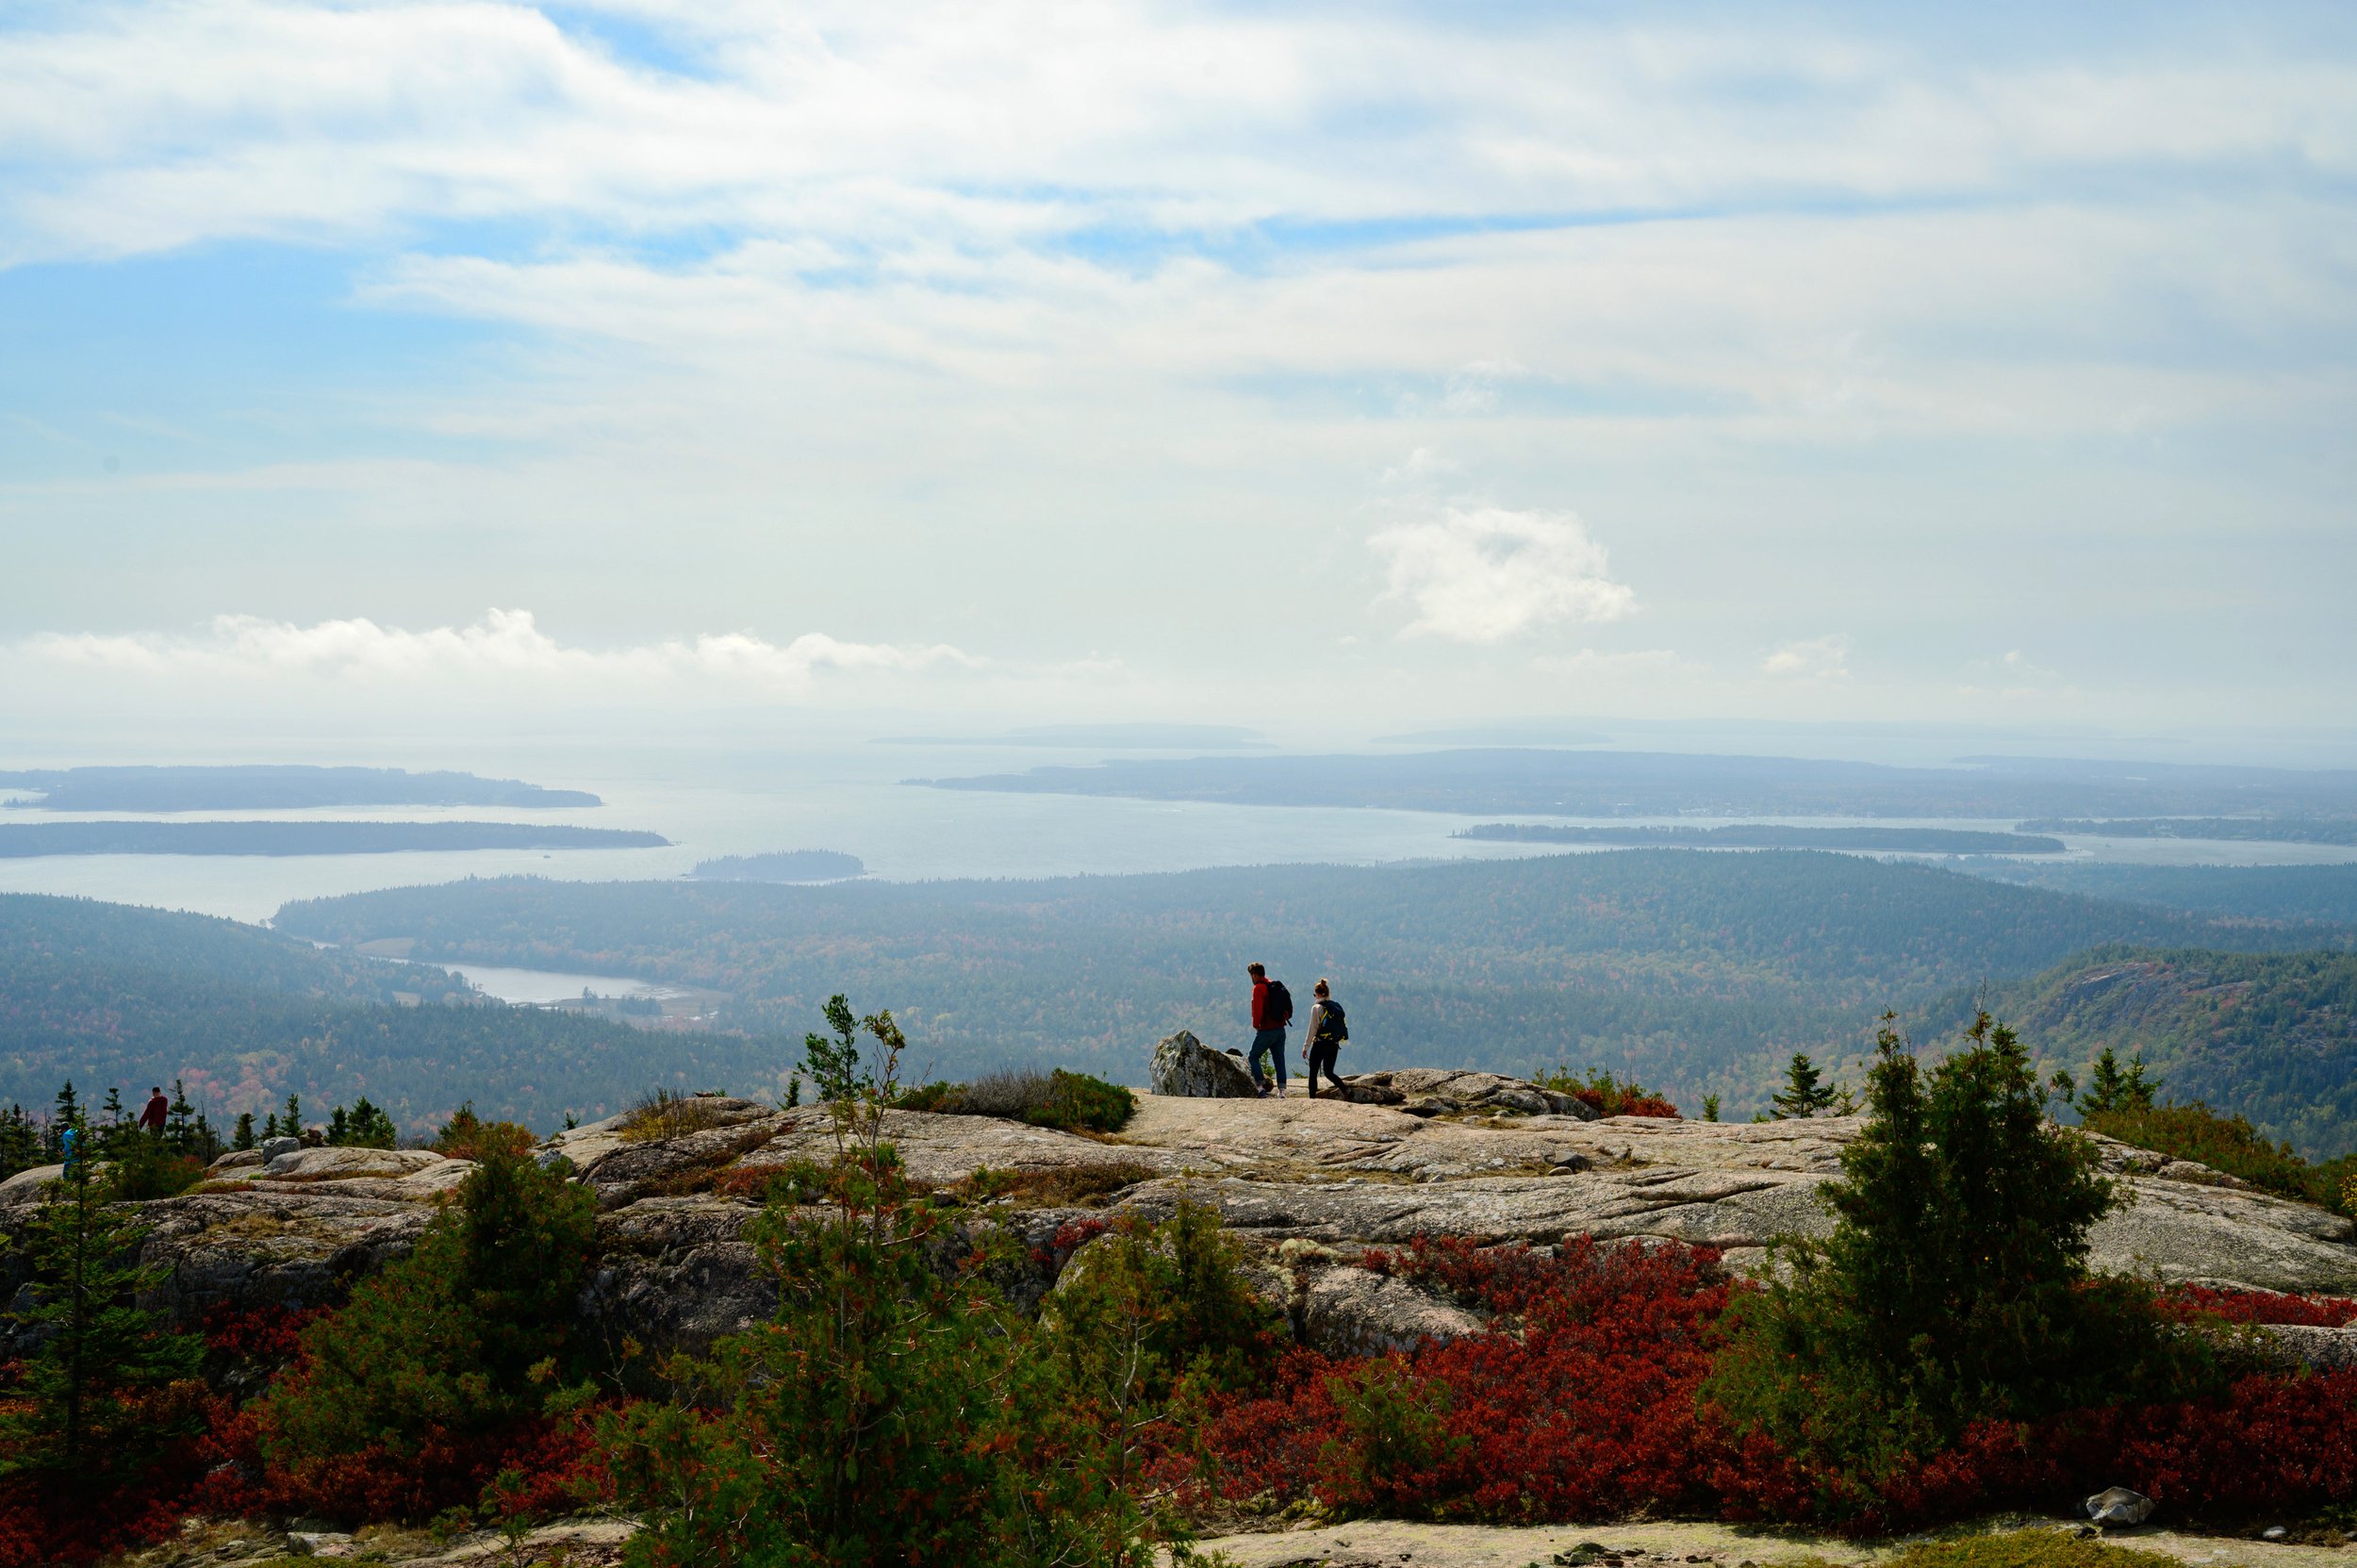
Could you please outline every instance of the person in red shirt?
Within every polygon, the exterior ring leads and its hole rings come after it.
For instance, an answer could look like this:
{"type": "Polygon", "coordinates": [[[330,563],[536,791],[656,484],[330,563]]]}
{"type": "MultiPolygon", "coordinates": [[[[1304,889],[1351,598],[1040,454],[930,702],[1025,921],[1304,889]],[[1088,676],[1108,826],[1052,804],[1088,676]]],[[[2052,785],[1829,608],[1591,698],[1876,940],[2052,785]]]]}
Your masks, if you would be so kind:
{"type": "Polygon", "coordinates": [[[1263,1054],[1273,1054],[1277,1098],[1285,1098],[1288,1083],[1285,1051],[1285,1030],[1293,1018],[1290,993],[1280,981],[1270,981],[1263,965],[1255,961],[1246,967],[1253,983],[1250,1010],[1256,1035],[1246,1063],[1249,1072],[1264,1097],[1268,1092],[1261,1064],[1263,1054]]]}
{"type": "Polygon", "coordinates": [[[169,1104],[159,1086],[151,1087],[151,1098],[137,1119],[140,1130],[160,1136],[165,1130],[169,1113],[169,1104]]]}

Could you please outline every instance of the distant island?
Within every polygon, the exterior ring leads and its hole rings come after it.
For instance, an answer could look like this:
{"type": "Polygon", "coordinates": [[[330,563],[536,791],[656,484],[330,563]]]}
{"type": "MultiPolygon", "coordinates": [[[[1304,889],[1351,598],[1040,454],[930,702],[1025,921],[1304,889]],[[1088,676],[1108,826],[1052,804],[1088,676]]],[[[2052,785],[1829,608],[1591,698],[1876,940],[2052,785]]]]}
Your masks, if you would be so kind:
{"type": "Polygon", "coordinates": [[[2114,838],[2225,840],[2357,846],[2357,818],[2278,817],[2167,817],[2118,819],[2038,819],[2019,824],[2023,831],[2114,838]]]}
{"type": "Polygon", "coordinates": [[[107,821],[0,825],[0,859],[106,854],[288,856],[492,850],[615,849],[667,847],[671,841],[651,832],[502,822],[248,821],[107,821]]]}
{"type": "Polygon", "coordinates": [[[818,850],[799,850],[743,856],[728,856],[699,863],[688,874],[692,879],[711,881],[800,883],[840,881],[863,876],[865,868],[859,857],[836,851],[818,850]]]}
{"type": "Polygon", "coordinates": [[[2056,838],[1996,832],[1912,828],[1805,827],[1760,824],[1734,824],[1711,828],[1686,826],[1582,826],[1488,822],[1453,834],[1459,839],[1612,846],[1751,849],[1813,849],[1926,853],[2048,854],[2064,852],[2066,846],[2056,838]]]}
{"type": "Polygon", "coordinates": [[[1026,727],[997,734],[956,735],[907,735],[878,737],[872,744],[894,745],[990,746],[1101,750],[1268,750],[1271,744],[1255,730],[1228,725],[1133,722],[1026,727]]]}
{"type": "Polygon", "coordinates": [[[1115,758],[1086,767],[1043,765],[1019,773],[903,781],[934,788],[1271,805],[1352,806],[1481,816],[1531,814],[1573,819],[1685,816],[1714,818],[1828,817],[1921,819],[1984,818],[2010,825],[2034,817],[2259,816],[2357,819],[2357,772],[1991,758],[1969,767],[1904,767],[1848,761],[1695,753],[1490,747],[1409,753],[1115,758]]]}
{"type": "Polygon", "coordinates": [[[55,812],[177,812],[206,810],[266,810],[408,805],[524,808],[593,807],[603,804],[598,796],[585,791],[551,789],[513,780],[493,780],[455,771],[413,773],[398,768],[298,766],[134,766],[0,772],[0,789],[39,791],[41,799],[8,804],[55,812]]]}

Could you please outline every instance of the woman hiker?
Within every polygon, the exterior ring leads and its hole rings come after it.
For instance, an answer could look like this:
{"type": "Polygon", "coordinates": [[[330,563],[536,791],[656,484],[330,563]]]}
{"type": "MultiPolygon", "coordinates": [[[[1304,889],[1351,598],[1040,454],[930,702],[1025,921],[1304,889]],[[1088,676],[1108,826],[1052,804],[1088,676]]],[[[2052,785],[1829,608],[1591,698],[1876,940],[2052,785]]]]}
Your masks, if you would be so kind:
{"type": "Polygon", "coordinates": [[[1306,1055],[1309,1098],[1317,1098],[1317,1079],[1322,1067],[1334,1096],[1339,1096],[1341,1085],[1335,1067],[1338,1048],[1348,1038],[1346,1020],[1343,1007],[1331,998],[1328,982],[1321,977],[1313,988],[1314,1002],[1308,1018],[1306,1055]]]}

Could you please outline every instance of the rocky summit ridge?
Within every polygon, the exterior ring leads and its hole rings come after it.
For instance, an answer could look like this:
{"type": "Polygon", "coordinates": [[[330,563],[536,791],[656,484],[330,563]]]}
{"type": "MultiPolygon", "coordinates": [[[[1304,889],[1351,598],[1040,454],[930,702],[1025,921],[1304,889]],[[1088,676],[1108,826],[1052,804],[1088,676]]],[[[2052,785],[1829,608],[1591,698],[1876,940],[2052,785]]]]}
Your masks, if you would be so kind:
{"type": "MultiPolygon", "coordinates": [[[[984,1116],[891,1110],[883,1127],[915,1181],[964,1195],[967,1227],[1012,1234],[1022,1264],[1004,1283],[1021,1306],[1037,1302],[1099,1221],[1123,1213],[1160,1217],[1186,1199],[1211,1206],[1257,1259],[1259,1285],[1284,1304],[1300,1337],[1330,1350],[1370,1350],[1472,1332],[1480,1321],[1458,1303],[1355,1265],[1361,1252],[1429,1236],[1551,1246],[1583,1234],[1612,1242],[1675,1241],[1720,1247],[1733,1268],[1761,1267],[1776,1236],[1824,1234],[1832,1218],[1817,1196],[1863,1124],[1854,1116],[1740,1125],[1594,1114],[1535,1085],[1483,1073],[1410,1068],[1350,1080],[1351,1098],[1247,1098],[1145,1094],[1120,1134],[1080,1135],[984,1116]]],[[[769,1315],[775,1302],[744,1233],[764,1170],[834,1153],[830,1113],[707,1095],[686,1101],[669,1136],[634,1136],[620,1117],[559,1133],[541,1148],[598,1193],[600,1261],[579,1308],[598,1332],[657,1348],[695,1348],[769,1315]]],[[[424,1150],[310,1148],[223,1157],[200,1191],[146,1204],[145,1261],[169,1265],[155,1302],[192,1324],[216,1310],[338,1302],[355,1279],[408,1249],[469,1164],[424,1150]]],[[[2331,1213],[2251,1191],[2207,1168],[2099,1138],[2104,1167],[2123,1183],[2127,1201],[2093,1231],[2094,1265],[2179,1283],[2315,1294],[2357,1295],[2357,1227],[2331,1213]]],[[[2308,1361],[2357,1364],[2357,1330],[2311,1329],[2285,1336],[2308,1361]]],[[[0,1187],[0,1232],[20,1228],[43,1173],[29,1171],[0,1187]]],[[[0,1293],[22,1287],[21,1248],[0,1255],[0,1293]]]]}

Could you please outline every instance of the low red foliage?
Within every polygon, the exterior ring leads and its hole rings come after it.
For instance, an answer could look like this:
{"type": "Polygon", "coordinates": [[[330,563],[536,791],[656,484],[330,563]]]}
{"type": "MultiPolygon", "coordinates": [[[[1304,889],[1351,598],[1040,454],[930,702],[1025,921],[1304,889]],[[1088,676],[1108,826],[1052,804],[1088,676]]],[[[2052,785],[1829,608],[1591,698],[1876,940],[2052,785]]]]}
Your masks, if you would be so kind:
{"type": "Polygon", "coordinates": [[[1106,1232],[1111,1228],[1108,1221],[1093,1217],[1084,1217],[1068,1221],[1060,1227],[1051,1239],[1051,1246],[1058,1252],[1067,1256],[1090,1240],[1106,1232]]]}
{"type": "Polygon", "coordinates": [[[2214,1316],[2239,1323],[2339,1328],[2357,1323],[2357,1298],[2289,1296],[2256,1290],[2224,1290],[2186,1283],[2166,1290],[2159,1298],[2164,1309],[2181,1317],[2214,1316]]]}
{"type": "Polygon", "coordinates": [[[1373,1261],[1378,1268],[1424,1279],[1521,1322],[1519,1334],[1499,1329],[1378,1360],[1393,1392],[1366,1399],[1363,1368],[1299,1350],[1284,1363],[1275,1394],[1229,1401],[1212,1419],[1208,1435],[1228,1496],[1309,1492],[1329,1506],[1472,1518],[1541,1519],[1708,1507],[1708,1468],[1696,1461],[1713,1446],[1694,1404],[1730,1287],[1707,1249],[1601,1247],[1582,1238],[1551,1259],[1518,1248],[1481,1251],[1460,1243],[1426,1244],[1373,1261]],[[1386,1430],[1382,1399],[1409,1409],[1401,1430],[1386,1430]]]}
{"type": "Polygon", "coordinates": [[[241,1362],[283,1362],[291,1361],[300,1350],[300,1334],[305,1327],[326,1314],[330,1308],[297,1309],[280,1306],[238,1310],[224,1303],[213,1309],[205,1318],[202,1328],[207,1358],[241,1362]]]}
{"type": "Polygon", "coordinates": [[[1878,1505],[1853,1525],[1860,1529],[1891,1528],[2006,1506],[2066,1507],[2094,1475],[2144,1493],[2184,1515],[2212,1511],[2241,1514],[2349,1503],[2357,1494],[2357,1372],[2335,1372],[2310,1377],[2255,1376],[2237,1381],[2222,1405],[2181,1403],[2076,1411],[2035,1424],[1980,1423],[1953,1448],[1884,1486],[1878,1505]]]}
{"type": "Polygon", "coordinates": [[[239,1411],[223,1418],[208,1441],[220,1464],[211,1478],[206,1511],[302,1513],[354,1523],[428,1519],[453,1507],[475,1508],[488,1500],[502,1511],[543,1515],[569,1511],[612,1496],[611,1482],[594,1442],[592,1416],[521,1421],[487,1433],[452,1434],[436,1428],[410,1453],[374,1444],[356,1454],[315,1457],[283,1467],[268,1463],[260,1451],[258,1428],[250,1411],[239,1411]]]}
{"type": "MultiPolygon", "coordinates": [[[[1558,1256],[1424,1240],[1404,1253],[1369,1253],[1366,1267],[1411,1279],[1497,1314],[1490,1332],[1362,1362],[1294,1351],[1270,1386],[1216,1404],[1203,1434],[1213,1486],[1229,1497],[1309,1495],[1330,1507],[1495,1521],[1592,1519],[1651,1508],[1738,1519],[1835,1522],[1850,1531],[1885,1532],[2002,1508],[2069,1509],[2095,1478],[2133,1487],[2188,1513],[2276,1511],[2357,1501],[2357,1372],[2245,1378],[2220,1404],[2169,1404],[2076,1411],[2035,1424],[1980,1423],[1952,1448],[1877,1485],[1797,1465],[1762,1437],[1739,1438],[1695,1398],[1714,1349],[1718,1318],[1733,1290],[1707,1251],[1568,1244],[1558,1256]]],[[[2185,1289],[2169,1293],[2172,1307],[2260,1322],[2347,1323],[2351,1302],[2185,1289]]]]}
{"type": "Polygon", "coordinates": [[[1575,1088],[1568,1092],[1600,1115],[1612,1114],[1674,1119],[1682,1119],[1682,1112],[1672,1102],[1656,1094],[1623,1098],[1618,1104],[1607,1107],[1607,1098],[1600,1089],[1575,1088]]]}

